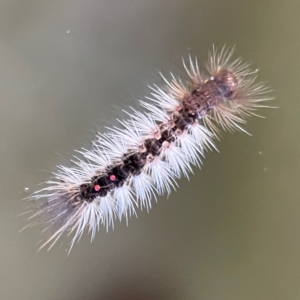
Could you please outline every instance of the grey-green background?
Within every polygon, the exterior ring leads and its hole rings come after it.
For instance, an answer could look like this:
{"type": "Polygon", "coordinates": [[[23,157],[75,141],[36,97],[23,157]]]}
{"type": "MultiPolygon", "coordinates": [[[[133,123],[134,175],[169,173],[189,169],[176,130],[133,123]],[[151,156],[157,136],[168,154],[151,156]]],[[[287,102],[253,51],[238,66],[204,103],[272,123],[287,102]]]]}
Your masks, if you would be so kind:
{"type": "Polygon", "coordinates": [[[4,300],[83,299],[135,299],[276,300],[300,299],[300,172],[299,159],[300,5],[300,1],[182,0],[105,0],[91,1],[1,0],[0,5],[0,164],[0,298],[4,300]],[[220,151],[207,154],[202,170],[196,170],[190,181],[181,179],[179,191],[172,193],[169,199],[161,197],[150,213],[141,212],[127,224],[119,222],[113,232],[101,231],[91,245],[87,233],[67,258],[66,250],[68,241],[65,236],[50,253],[44,250],[38,253],[35,244],[38,240],[41,228],[36,227],[17,233],[26,223],[26,219],[18,216],[27,206],[20,199],[26,196],[25,187],[34,192],[59,162],[66,165],[76,149],[87,147],[98,129],[103,130],[105,125],[117,125],[115,119],[122,116],[121,109],[132,105],[149,92],[147,85],[153,83],[162,84],[158,71],[183,75],[181,58],[189,53],[196,54],[201,65],[213,43],[220,48],[224,44],[237,46],[236,55],[251,61],[261,70],[260,78],[268,81],[274,91],[276,109],[261,112],[267,119],[252,118],[246,127],[253,137],[240,133],[225,134],[217,145],[220,151]]]}

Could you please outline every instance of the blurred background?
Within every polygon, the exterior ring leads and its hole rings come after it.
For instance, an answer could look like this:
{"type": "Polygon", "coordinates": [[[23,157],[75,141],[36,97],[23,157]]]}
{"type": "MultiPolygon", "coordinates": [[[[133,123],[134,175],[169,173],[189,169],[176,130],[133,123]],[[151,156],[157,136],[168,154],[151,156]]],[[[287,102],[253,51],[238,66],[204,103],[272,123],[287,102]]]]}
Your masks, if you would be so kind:
{"type": "Polygon", "coordinates": [[[300,34],[300,1],[180,0],[63,0],[59,1],[1,0],[0,5],[0,192],[0,299],[44,300],[53,299],[67,300],[174,299],[223,300],[300,299],[300,165],[299,154],[300,34]],[[43,250],[38,253],[35,245],[39,238],[41,227],[34,227],[18,233],[27,223],[25,217],[17,217],[27,208],[23,198],[39,188],[38,184],[46,180],[57,164],[67,164],[77,148],[90,146],[97,130],[104,131],[104,126],[117,125],[116,118],[122,117],[121,109],[128,108],[149,93],[148,84],[163,84],[157,72],[162,71],[167,77],[170,71],[184,77],[181,59],[190,53],[197,56],[201,66],[213,44],[219,47],[236,45],[236,57],[241,56],[261,70],[259,78],[268,82],[276,99],[272,104],[280,108],[260,111],[267,119],[252,118],[245,127],[253,136],[240,133],[225,134],[217,145],[220,151],[208,153],[201,170],[196,169],[189,183],[185,178],[179,181],[180,188],[168,198],[162,197],[153,206],[151,213],[141,212],[126,226],[125,222],[116,224],[115,230],[107,233],[102,229],[90,245],[90,235],[86,234],[67,257],[68,240],[66,236],[50,251],[43,250]]]}

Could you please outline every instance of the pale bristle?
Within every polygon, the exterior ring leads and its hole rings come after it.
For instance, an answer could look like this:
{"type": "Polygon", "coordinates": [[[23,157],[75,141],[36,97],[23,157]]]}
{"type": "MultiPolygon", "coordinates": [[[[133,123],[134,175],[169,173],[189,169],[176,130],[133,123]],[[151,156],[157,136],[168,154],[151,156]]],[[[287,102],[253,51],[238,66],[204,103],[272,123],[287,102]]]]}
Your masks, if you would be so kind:
{"type": "Polygon", "coordinates": [[[260,103],[272,99],[266,95],[270,92],[262,83],[256,83],[256,71],[251,71],[249,63],[243,63],[241,59],[231,60],[234,50],[224,47],[219,54],[214,48],[205,65],[209,75],[201,73],[196,59],[189,58],[189,64],[184,64],[189,80],[186,84],[172,74],[170,82],[163,76],[165,87],[151,86],[151,96],[146,97],[146,101],[140,101],[141,106],[147,110],[144,114],[132,108],[127,112],[129,119],[119,121],[121,128],[109,128],[107,133],[99,134],[91,150],[83,149],[77,152],[83,157],[73,159],[74,168],[59,166],[52,179],[47,182],[45,187],[28,198],[36,202],[38,210],[29,218],[32,222],[44,224],[44,239],[41,248],[47,245],[50,249],[65,232],[73,235],[70,250],[86,229],[90,232],[92,240],[100,227],[107,229],[113,226],[115,220],[127,219],[136,214],[138,209],[150,210],[153,199],[156,200],[156,195],[170,194],[171,190],[177,187],[177,181],[182,175],[188,177],[193,165],[200,167],[206,150],[216,149],[212,139],[218,137],[221,129],[232,131],[238,130],[245,131],[241,126],[246,123],[246,118],[252,115],[256,115],[255,110],[265,106],[260,103]]]}

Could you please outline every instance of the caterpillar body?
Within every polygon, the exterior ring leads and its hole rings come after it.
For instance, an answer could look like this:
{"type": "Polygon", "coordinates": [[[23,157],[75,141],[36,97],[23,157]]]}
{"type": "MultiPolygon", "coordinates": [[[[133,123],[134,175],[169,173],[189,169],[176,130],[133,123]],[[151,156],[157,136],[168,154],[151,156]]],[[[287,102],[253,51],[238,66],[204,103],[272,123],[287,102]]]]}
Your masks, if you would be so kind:
{"type": "Polygon", "coordinates": [[[205,65],[208,75],[200,72],[197,60],[190,57],[188,65],[183,62],[189,80],[185,82],[171,74],[170,82],[161,74],[166,86],[162,88],[155,86],[151,87],[151,96],[140,102],[141,106],[147,110],[146,114],[131,108],[128,114],[128,120],[119,121],[121,128],[114,127],[109,129],[107,133],[99,134],[93,145],[91,150],[83,149],[78,151],[82,157],[73,159],[74,167],[59,166],[52,179],[46,182],[46,186],[29,197],[37,206],[36,210],[29,219],[35,222],[42,220],[45,225],[43,232],[46,238],[42,243],[41,248],[45,246],[52,247],[65,231],[73,235],[70,250],[86,229],[90,230],[92,240],[100,227],[108,228],[113,226],[115,220],[127,219],[136,213],[137,209],[151,209],[151,200],[156,198],[156,194],[169,194],[177,185],[176,180],[192,171],[191,165],[201,166],[201,158],[206,150],[216,148],[212,140],[219,137],[220,130],[245,131],[241,126],[249,116],[254,115],[258,108],[269,107],[261,103],[273,99],[267,95],[271,91],[262,83],[256,82],[257,70],[252,71],[249,63],[243,63],[240,58],[231,60],[235,48],[223,48],[219,53],[214,49],[209,53],[208,60],[205,65]]]}

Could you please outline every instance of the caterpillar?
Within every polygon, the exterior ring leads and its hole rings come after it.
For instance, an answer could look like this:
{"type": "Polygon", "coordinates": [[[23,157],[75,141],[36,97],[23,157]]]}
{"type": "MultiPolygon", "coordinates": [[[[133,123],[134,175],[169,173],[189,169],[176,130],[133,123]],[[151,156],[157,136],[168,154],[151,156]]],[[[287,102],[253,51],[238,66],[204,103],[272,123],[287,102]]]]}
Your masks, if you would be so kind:
{"type": "Polygon", "coordinates": [[[80,158],[74,156],[72,167],[58,166],[51,179],[46,182],[44,188],[32,194],[28,199],[34,202],[34,212],[29,218],[30,222],[44,224],[42,248],[46,246],[50,249],[65,232],[72,235],[70,250],[86,229],[90,232],[92,241],[100,227],[108,228],[113,227],[116,220],[127,219],[135,214],[139,208],[149,210],[156,195],[170,194],[171,190],[177,188],[177,180],[182,176],[188,177],[193,165],[200,167],[205,151],[215,149],[214,139],[219,139],[221,130],[246,132],[242,126],[251,115],[258,116],[255,110],[268,106],[261,103],[273,99],[269,96],[270,90],[263,82],[257,82],[257,70],[252,70],[249,63],[244,63],[241,58],[232,59],[234,48],[223,47],[219,53],[213,46],[205,65],[206,73],[200,71],[196,58],[189,57],[188,64],[183,59],[183,65],[188,77],[187,81],[177,78],[171,72],[171,81],[160,74],[164,82],[164,87],[152,86],[150,96],[139,103],[145,109],[144,113],[132,108],[127,112],[128,120],[119,120],[120,127],[112,127],[105,133],[99,133],[90,150],[86,149],[79,150],[80,158]]]}

